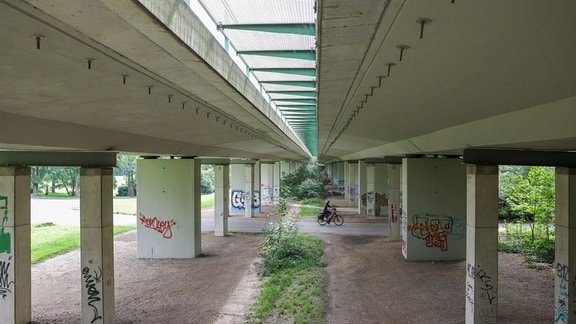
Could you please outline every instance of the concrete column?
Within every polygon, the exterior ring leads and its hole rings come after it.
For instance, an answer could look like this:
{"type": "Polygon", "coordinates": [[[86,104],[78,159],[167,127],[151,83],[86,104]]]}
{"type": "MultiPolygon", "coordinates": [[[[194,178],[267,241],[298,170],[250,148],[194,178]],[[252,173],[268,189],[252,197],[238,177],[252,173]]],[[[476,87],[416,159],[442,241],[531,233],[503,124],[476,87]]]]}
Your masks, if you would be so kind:
{"type": "Polygon", "coordinates": [[[348,201],[348,202],[350,206],[350,198],[351,200],[350,193],[351,180],[350,169],[350,163],[348,162],[344,162],[344,199],[348,201]]]}
{"type": "Polygon", "coordinates": [[[254,169],[254,165],[250,164],[245,164],[244,189],[244,216],[248,218],[254,218],[253,201],[253,193],[254,169]]]}
{"type": "Polygon", "coordinates": [[[376,192],[375,183],[375,164],[367,164],[366,175],[367,180],[366,187],[366,213],[369,218],[374,218],[376,215],[375,206],[376,208],[375,199],[376,192]]]}
{"type": "Polygon", "coordinates": [[[400,190],[401,168],[401,164],[388,164],[388,204],[389,226],[389,241],[397,241],[401,240],[401,235],[400,208],[401,204],[400,199],[400,190]]]}
{"type": "Polygon", "coordinates": [[[81,238],[81,275],[82,313],[83,323],[114,323],[115,317],[114,276],[113,214],[113,168],[86,168],[82,167],[80,171],[80,216],[81,238]]]}
{"type": "Polygon", "coordinates": [[[358,208],[358,214],[363,215],[367,215],[367,164],[363,161],[358,161],[358,172],[357,170],[358,176],[357,175],[358,191],[357,202],[358,208]]]}
{"type": "Polygon", "coordinates": [[[478,323],[496,323],[498,306],[498,166],[476,165],[467,165],[467,212],[466,285],[465,318],[467,324],[478,323]]]}
{"type": "Polygon", "coordinates": [[[275,189],[277,179],[275,179],[275,174],[274,170],[275,168],[275,164],[268,164],[267,167],[268,167],[267,171],[268,177],[267,188],[268,186],[268,201],[271,205],[273,204],[274,196],[274,187],[275,189]]]}
{"type": "Polygon", "coordinates": [[[261,174],[262,170],[260,161],[256,161],[253,167],[252,189],[253,194],[252,197],[253,213],[261,213],[261,192],[260,190],[262,182],[261,181],[262,176],[261,174]]]}
{"type": "Polygon", "coordinates": [[[30,220],[30,167],[0,167],[0,323],[29,323],[31,319],[31,271],[30,220]]]}
{"type": "Polygon", "coordinates": [[[282,178],[281,173],[281,166],[280,162],[276,162],[274,165],[274,178],[273,197],[273,201],[278,201],[280,198],[280,187],[282,178]]]}
{"type": "Polygon", "coordinates": [[[139,258],[193,258],[201,254],[201,202],[200,193],[201,161],[194,159],[146,159],[138,161],[138,190],[137,208],[138,212],[137,235],[138,245],[137,249],[139,258]]]}
{"type": "Polygon", "coordinates": [[[215,236],[223,236],[228,235],[229,200],[230,174],[230,168],[228,164],[223,165],[215,165],[214,169],[215,173],[215,224],[214,228],[215,236]]]}
{"type": "Polygon", "coordinates": [[[466,255],[466,218],[466,168],[459,158],[404,158],[402,167],[403,207],[406,214],[405,225],[406,229],[402,231],[403,247],[402,252],[407,260],[416,261],[464,260],[466,255]]]}
{"type": "Polygon", "coordinates": [[[389,191],[388,182],[388,164],[381,163],[377,163],[375,166],[375,183],[374,187],[375,197],[375,216],[388,216],[388,189],[389,191]]]}
{"type": "Polygon", "coordinates": [[[555,208],[556,214],[555,229],[556,233],[555,254],[555,266],[556,270],[555,283],[555,306],[554,323],[576,323],[576,277],[575,273],[576,265],[576,168],[556,167],[556,204],[555,208]]]}

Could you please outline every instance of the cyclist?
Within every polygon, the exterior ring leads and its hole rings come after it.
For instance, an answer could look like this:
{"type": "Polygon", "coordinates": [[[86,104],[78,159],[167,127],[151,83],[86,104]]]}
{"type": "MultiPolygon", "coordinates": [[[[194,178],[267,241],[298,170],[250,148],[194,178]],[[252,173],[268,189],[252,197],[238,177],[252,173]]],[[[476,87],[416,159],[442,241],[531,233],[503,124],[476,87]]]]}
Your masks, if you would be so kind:
{"type": "Polygon", "coordinates": [[[329,224],[334,214],[334,208],[330,205],[330,201],[326,199],[325,203],[323,211],[322,210],[322,215],[324,215],[325,219],[327,222],[329,224]]]}

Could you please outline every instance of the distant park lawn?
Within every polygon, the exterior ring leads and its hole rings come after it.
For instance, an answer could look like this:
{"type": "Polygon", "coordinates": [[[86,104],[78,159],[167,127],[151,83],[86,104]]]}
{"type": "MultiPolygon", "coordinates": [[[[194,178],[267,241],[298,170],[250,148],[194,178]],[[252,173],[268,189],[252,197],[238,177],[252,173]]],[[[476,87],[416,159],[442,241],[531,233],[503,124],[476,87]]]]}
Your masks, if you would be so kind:
{"type": "MultiPolygon", "coordinates": [[[[31,226],[31,258],[32,264],[38,263],[54,256],[68,252],[80,246],[80,228],[77,226],[67,226],[49,223],[45,224],[39,224],[31,226]]],[[[137,211],[136,199],[132,197],[114,198],[114,213],[121,214],[136,215],[137,211]]],[[[214,194],[202,195],[201,200],[202,208],[210,207],[214,206],[214,194]]],[[[114,226],[114,235],[132,230],[136,227],[130,226],[114,226]]],[[[51,199],[65,198],[70,199],[77,199],[79,198],[61,197],[55,197],[47,196],[51,199]]]]}

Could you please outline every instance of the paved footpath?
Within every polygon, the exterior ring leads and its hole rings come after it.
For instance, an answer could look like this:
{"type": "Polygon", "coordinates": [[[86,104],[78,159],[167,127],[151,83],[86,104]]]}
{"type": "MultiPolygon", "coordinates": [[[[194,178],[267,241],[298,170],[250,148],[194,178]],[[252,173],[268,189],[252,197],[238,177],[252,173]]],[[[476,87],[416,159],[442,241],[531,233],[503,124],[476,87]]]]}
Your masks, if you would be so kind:
{"type": "MultiPolygon", "coordinates": [[[[80,226],[80,214],[79,199],[31,199],[31,224],[37,224],[49,222],[62,225],[80,226]]],[[[298,221],[299,230],[303,233],[329,234],[366,235],[388,235],[388,225],[384,223],[345,223],[341,226],[336,226],[332,224],[324,226],[320,226],[317,222],[311,221],[298,221]]],[[[229,218],[229,231],[253,233],[259,233],[266,224],[265,217],[247,218],[240,216],[234,216],[229,218]]],[[[207,208],[202,210],[201,230],[204,232],[214,231],[214,208],[207,208]]],[[[121,225],[136,226],[137,218],[135,215],[114,214],[114,225],[121,225]]]]}

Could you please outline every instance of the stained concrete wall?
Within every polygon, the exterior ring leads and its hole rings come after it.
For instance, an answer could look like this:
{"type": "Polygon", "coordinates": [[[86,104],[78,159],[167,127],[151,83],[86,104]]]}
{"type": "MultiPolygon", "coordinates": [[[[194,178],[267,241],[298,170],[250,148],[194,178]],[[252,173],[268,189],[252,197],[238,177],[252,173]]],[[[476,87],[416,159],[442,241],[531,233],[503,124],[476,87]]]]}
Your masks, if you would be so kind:
{"type": "Polygon", "coordinates": [[[403,210],[402,221],[402,252],[407,260],[464,260],[466,255],[466,168],[460,159],[412,158],[404,158],[402,168],[402,204],[403,210]]]}
{"type": "Polygon", "coordinates": [[[139,258],[192,258],[198,256],[201,252],[201,231],[200,224],[201,216],[200,193],[200,162],[193,159],[152,159],[148,160],[137,160],[139,190],[137,204],[138,215],[137,230],[137,250],[139,258]]]}

